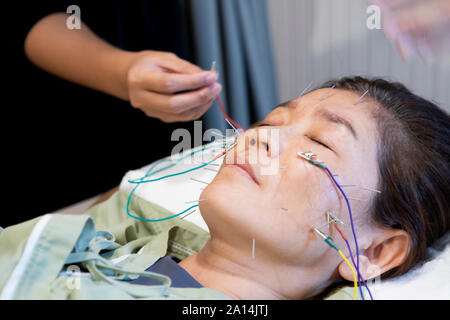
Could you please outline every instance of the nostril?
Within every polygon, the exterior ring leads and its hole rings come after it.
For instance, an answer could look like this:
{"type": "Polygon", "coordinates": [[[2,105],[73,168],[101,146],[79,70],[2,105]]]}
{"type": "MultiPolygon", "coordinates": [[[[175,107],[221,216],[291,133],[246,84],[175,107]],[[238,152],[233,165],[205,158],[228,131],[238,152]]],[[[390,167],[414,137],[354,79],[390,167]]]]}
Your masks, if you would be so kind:
{"type": "Polygon", "coordinates": [[[263,142],[262,144],[265,146],[267,153],[269,151],[269,147],[268,143],[263,142]]]}
{"type": "Polygon", "coordinates": [[[250,145],[252,145],[252,146],[256,144],[256,141],[253,137],[250,141],[250,145]]]}

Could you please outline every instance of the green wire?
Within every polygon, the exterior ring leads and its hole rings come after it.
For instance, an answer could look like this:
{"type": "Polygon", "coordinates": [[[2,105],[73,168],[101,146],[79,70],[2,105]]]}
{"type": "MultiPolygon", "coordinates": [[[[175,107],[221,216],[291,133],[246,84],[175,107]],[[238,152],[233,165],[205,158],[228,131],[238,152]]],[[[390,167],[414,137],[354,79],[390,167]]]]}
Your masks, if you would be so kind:
{"type": "MultiPolygon", "coordinates": [[[[215,159],[212,159],[212,160],[197,167],[193,168],[180,172],[168,175],[153,179],[149,180],[141,180],[147,177],[149,172],[143,177],[141,178],[132,180],[128,180],[129,183],[138,184],[139,184],[158,181],[167,178],[187,173],[201,168],[206,166],[215,161],[215,159]],[[140,179],[140,181],[136,181],[139,180],[140,179]]],[[[203,148],[199,150],[191,152],[190,154],[179,159],[174,163],[153,173],[154,174],[158,173],[159,172],[170,168],[174,166],[184,159],[189,157],[196,153],[215,147],[216,146],[212,146],[204,148],[203,148]]],[[[221,146],[225,146],[229,144],[225,143],[221,146]]],[[[167,160],[165,161],[169,161],[171,160],[167,160]]]]}
{"type": "Polygon", "coordinates": [[[326,237],[328,238],[324,239],[326,243],[337,251],[339,251],[340,250],[338,246],[334,243],[330,237],[326,237]]]}
{"type": "Polygon", "coordinates": [[[327,169],[327,167],[326,167],[320,163],[311,159],[307,160],[314,164],[324,169],[327,169]]]}
{"type": "MultiPolygon", "coordinates": [[[[142,183],[152,182],[161,180],[167,178],[187,173],[202,168],[216,160],[217,159],[213,159],[199,166],[180,172],[164,176],[159,178],[148,180],[142,180],[147,177],[168,169],[174,166],[186,158],[191,156],[196,153],[212,148],[217,146],[211,146],[209,147],[205,147],[199,150],[191,152],[190,154],[177,160],[176,162],[171,164],[152,173],[151,172],[157,165],[163,162],[172,161],[172,160],[163,159],[156,162],[152,165],[143,177],[136,179],[132,180],[128,180],[129,183],[133,183],[137,185],[132,189],[127,200],[126,209],[126,214],[132,218],[137,219],[142,221],[153,222],[158,222],[170,219],[178,216],[190,210],[190,209],[200,206],[197,204],[192,206],[186,209],[179,213],[166,217],[159,219],[149,219],[136,216],[132,215],[129,209],[132,197],[138,187],[142,183]],[[141,181],[135,181],[140,180],[141,181]]],[[[228,142],[221,145],[224,146],[228,145],[228,142]]]]}

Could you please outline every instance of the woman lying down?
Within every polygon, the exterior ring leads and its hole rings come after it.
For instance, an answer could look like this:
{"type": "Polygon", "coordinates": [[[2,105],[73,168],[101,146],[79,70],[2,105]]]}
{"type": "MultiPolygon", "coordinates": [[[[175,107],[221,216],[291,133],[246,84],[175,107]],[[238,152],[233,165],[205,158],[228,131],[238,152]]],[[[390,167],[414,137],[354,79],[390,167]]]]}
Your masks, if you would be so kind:
{"type": "MultiPolygon", "coordinates": [[[[122,191],[87,212],[93,216],[98,228],[108,228],[122,245],[139,242],[142,237],[162,236],[162,247],[154,246],[159,258],[146,270],[170,276],[174,288],[208,288],[225,298],[240,299],[302,299],[323,298],[339,285],[353,286],[355,276],[348,263],[313,229],[318,228],[348,259],[360,265],[356,277],[366,280],[377,277],[388,278],[402,275],[425,258],[426,248],[450,229],[449,185],[450,171],[450,117],[435,105],[413,94],[400,84],[357,77],[341,79],[326,83],[320,88],[276,108],[262,121],[238,137],[233,152],[229,152],[214,180],[203,190],[199,204],[201,214],[210,230],[209,234],[179,217],[159,222],[146,222],[130,218],[124,211],[128,194],[122,191]],[[262,174],[258,162],[238,166],[233,164],[246,159],[247,149],[256,143],[261,149],[265,164],[275,161],[280,169],[272,174],[262,174]],[[328,224],[329,213],[344,223],[336,223],[351,245],[353,257],[333,223],[328,224]],[[264,130],[278,129],[279,140],[265,139],[258,132],[264,130]],[[352,221],[344,198],[332,178],[343,188],[351,207],[352,221]],[[320,166],[307,160],[312,153],[316,162],[329,169],[333,178],[320,166]],[[356,233],[359,256],[356,255],[352,224],[356,233]],[[306,157],[300,157],[297,152],[306,152],[306,157]],[[254,244],[257,254],[251,253],[254,244]]],[[[171,214],[134,196],[131,205],[131,213],[136,216],[157,219],[171,214]]],[[[159,284],[142,277],[127,282],[135,284],[159,284]]]]}

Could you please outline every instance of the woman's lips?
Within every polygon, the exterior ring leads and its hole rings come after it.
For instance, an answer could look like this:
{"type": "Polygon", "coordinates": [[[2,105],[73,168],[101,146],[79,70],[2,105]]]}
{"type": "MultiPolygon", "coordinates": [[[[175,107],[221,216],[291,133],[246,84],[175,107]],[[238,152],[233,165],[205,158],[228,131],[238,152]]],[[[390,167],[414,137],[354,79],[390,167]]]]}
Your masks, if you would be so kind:
{"type": "Polygon", "coordinates": [[[234,163],[236,164],[225,164],[225,166],[228,166],[234,168],[241,174],[254,183],[259,185],[259,184],[255,177],[252,167],[248,164],[238,164],[234,163]]]}

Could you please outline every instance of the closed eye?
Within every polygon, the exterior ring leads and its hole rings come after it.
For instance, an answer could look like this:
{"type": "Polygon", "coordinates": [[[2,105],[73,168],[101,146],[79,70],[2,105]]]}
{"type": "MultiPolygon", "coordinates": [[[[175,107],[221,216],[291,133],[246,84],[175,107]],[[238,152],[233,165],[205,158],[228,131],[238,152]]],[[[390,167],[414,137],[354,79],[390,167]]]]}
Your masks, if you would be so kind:
{"type": "Polygon", "coordinates": [[[320,145],[321,145],[326,148],[331,150],[332,149],[325,144],[318,140],[314,138],[312,138],[308,136],[309,139],[314,142],[320,145]]]}
{"type": "MultiPolygon", "coordinates": [[[[334,152],[329,146],[322,142],[316,139],[309,136],[307,136],[307,138],[316,143],[334,152]]],[[[272,126],[271,124],[265,123],[261,121],[255,123],[249,128],[254,128],[268,126],[272,126]]]]}

